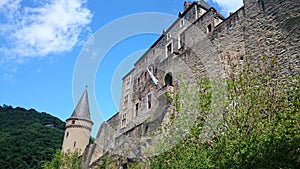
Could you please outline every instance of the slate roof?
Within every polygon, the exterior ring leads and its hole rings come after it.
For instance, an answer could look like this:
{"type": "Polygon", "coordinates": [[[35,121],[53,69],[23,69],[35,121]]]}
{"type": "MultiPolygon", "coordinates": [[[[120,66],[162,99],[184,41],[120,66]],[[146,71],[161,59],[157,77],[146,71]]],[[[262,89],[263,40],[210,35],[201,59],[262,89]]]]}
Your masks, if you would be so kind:
{"type": "Polygon", "coordinates": [[[69,119],[79,119],[84,120],[91,121],[90,114],[89,106],[88,97],[87,89],[86,88],[78,103],[73,113],[69,119]]]}

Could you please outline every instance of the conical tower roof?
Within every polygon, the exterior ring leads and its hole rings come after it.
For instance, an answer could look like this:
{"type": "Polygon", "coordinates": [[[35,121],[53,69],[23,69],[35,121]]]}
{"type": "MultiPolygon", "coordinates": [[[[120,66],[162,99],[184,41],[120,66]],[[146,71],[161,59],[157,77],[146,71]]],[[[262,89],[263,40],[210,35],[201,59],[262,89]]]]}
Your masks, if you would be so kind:
{"type": "Polygon", "coordinates": [[[69,119],[77,119],[86,120],[91,122],[89,106],[88,97],[87,89],[86,88],[78,103],[73,113],[69,119]]]}

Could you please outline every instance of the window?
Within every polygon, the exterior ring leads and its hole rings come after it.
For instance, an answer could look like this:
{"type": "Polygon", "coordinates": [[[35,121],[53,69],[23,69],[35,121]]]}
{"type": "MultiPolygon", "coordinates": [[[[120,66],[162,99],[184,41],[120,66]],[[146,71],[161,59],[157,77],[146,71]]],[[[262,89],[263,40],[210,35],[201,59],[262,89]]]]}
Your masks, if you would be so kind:
{"type": "Polygon", "coordinates": [[[128,96],[127,94],[124,98],[123,108],[126,108],[128,104],[128,96]]]}
{"type": "Polygon", "coordinates": [[[128,90],[130,89],[130,80],[131,80],[129,76],[126,80],[126,85],[125,89],[128,90]]]}
{"type": "Polygon", "coordinates": [[[207,27],[207,31],[208,33],[212,31],[212,25],[210,23],[207,27]]]}
{"type": "Polygon", "coordinates": [[[148,97],[148,102],[147,100],[148,105],[148,109],[152,108],[151,107],[151,94],[149,94],[148,97]]]}
{"type": "Polygon", "coordinates": [[[171,33],[167,33],[167,41],[171,39],[171,33]]]}
{"type": "Polygon", "coordinates": [[[152,49],[152,55],[155,55],[155,49],[152,49]]]}
{"type": "Polygon", "coordinates": [[[122,116],[121,125],[121,126],[123,129],[126,125],[126,114],[125,112],[122,116]]]}
{"type": "Polygon", "coordinates": [[[136,103],[135,108],[135,117],[139,116],[138,115],[139,103],[136,103]]]}
{"type": "Polygon", "coordinates": [[[74,142],[73,147],[77,146],[76,145],[76,142],[74,142]]]}
{"type": "Polygon", "coordinates": [[[72,124],[75,124],[75,120],[72,120],[72,124]]]}
{"type": "Polygon", "coordinates": [[[140,78],[138,78],[137,82],[138,80],[138,86],[140,86],[140,78]]]}
{"type": "Polygon", "coordinates": [[[173,49],[172,48],[172,43],[169,43],[166,48],[166,53],[167,57],[171,54],[173,49]]]}
{"type": "Polygon", "coordinates": [[[66,139],[69,135],[69,132],[66,133],[66,139]]]}
{"type": "Polygon", "coordinates": [[[144,80],[146,81],[148,76],[147,72],[144,72],[144,80]]]}
{"type": "Polygon", "coordinates": [[[181,19],[180,22],[180,28],[184,26],[184,19],[181,19]]]}
{"type": "Polygon", "coordinates": [[[179,36],[179,40],[178,49],[183,48],[185,44],[185,34],[183,33],[182,32],[179,36]]]}

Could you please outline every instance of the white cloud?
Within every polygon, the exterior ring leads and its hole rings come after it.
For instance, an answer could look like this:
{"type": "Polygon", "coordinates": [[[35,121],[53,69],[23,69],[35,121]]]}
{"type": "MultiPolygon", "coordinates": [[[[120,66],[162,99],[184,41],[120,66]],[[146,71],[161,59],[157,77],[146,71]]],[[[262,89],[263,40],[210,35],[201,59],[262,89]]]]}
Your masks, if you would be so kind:
{"type": "Polygon", "coordinates": [[[1,56],[0,61],[4,59],[7,60],[13,60],[17,62],[22,62],[25,58],[46,56],[50,54],[71,51],[76,44],[80,41],[84,34],[90,33],[89,27],[92,17],[91,11],[85,7],[86,3],[86,0],[49,0],[42,4],[39,2],[34,0],[30,3],[26,0],[26,4],[23,0],[1,0],[0,5],[0,17],[5,19],[0,20],[0,38],[1,42],[0,51],[1,56]]]}
{"type": "Polygon", "coordinates": [[[219,11],[227,17],[230,12],[234,12],[238,9],[243,6],[243,0],[211,0],[215,3],[221,8],[221,11],[219,11]]]}

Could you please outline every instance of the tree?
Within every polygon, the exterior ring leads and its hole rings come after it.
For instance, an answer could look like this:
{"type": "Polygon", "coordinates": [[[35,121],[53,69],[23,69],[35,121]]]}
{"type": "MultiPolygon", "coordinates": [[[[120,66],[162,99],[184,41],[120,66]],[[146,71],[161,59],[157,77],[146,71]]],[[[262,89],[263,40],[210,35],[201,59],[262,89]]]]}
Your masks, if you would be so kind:
{"type": "Polygon", "coordinates": [[[82,169],[82,157],[79,156],[79,151],[71,152],[70,151],[66,152],[62,152],[61,150],[57,150],[56,153],[51,161],[44,162],[43,169],[82,169]]]}

